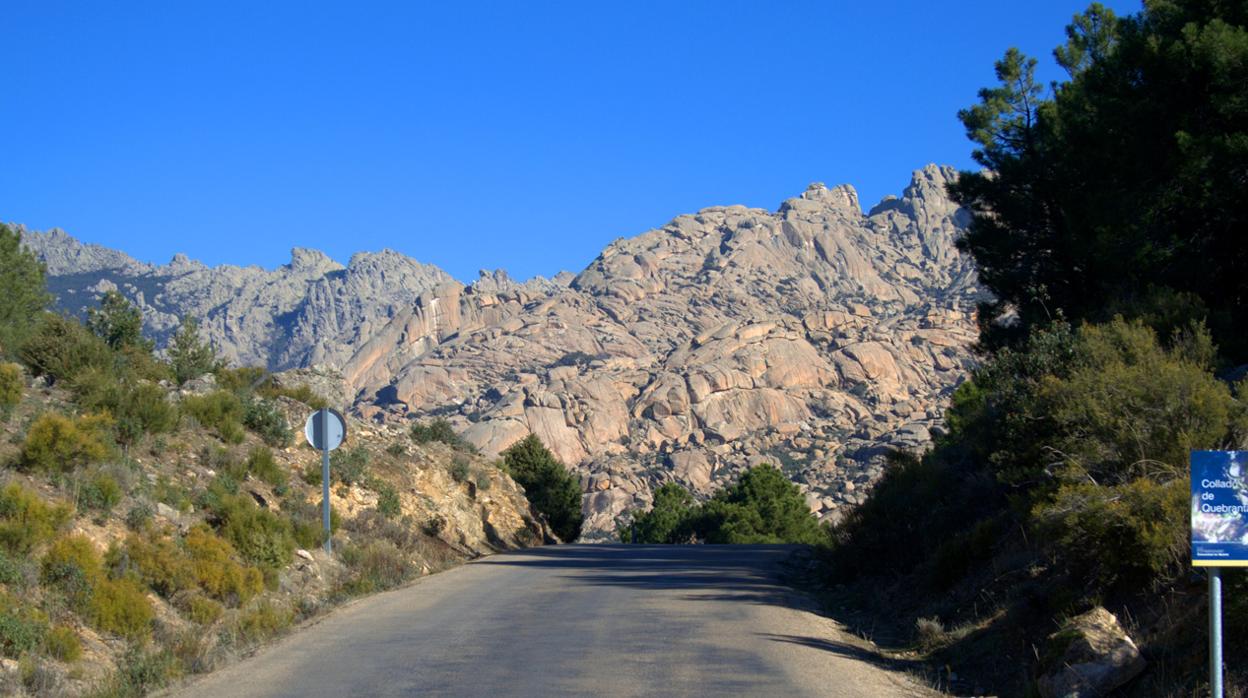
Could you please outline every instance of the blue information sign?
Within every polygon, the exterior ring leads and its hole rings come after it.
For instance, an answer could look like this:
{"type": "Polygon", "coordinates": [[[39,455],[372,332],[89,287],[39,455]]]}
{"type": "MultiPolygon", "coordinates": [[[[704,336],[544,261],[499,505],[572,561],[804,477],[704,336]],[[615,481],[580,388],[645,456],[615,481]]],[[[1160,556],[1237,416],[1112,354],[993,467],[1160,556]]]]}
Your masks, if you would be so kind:
{"type": "Polygon", "coordinates": [[[1217,567],[1248,567],[1248,451],[1192,451],[1191,456],[1191,522],[1192,562],[1194,566],[1217,567]]]}

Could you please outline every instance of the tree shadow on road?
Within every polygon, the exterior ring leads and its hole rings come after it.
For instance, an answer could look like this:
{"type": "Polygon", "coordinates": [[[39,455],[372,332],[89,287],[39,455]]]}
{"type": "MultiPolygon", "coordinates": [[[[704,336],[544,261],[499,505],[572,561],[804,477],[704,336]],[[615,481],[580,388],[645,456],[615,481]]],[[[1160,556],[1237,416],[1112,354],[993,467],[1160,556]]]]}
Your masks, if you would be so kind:
{"type": "Polygon", "coordinates": [[[778,565],[793,552],[796,546],[706,546],[581,545],[538,548],[482,560],[472,563],[560,569],[570,572],[565,577],[569,582],[586,585],[635,589],[643,591],[682,590],[690,592],[685,598],[691,600],[727,600],[792,607],[793,591],[783,583],[778,565]]]}

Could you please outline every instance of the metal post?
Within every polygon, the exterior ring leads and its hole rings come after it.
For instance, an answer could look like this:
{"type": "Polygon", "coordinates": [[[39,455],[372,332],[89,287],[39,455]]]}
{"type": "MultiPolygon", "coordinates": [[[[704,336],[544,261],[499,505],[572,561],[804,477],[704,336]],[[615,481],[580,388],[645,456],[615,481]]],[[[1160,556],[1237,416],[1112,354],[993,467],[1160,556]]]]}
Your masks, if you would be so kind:
{"type": "Polygon", "coordinates": [[[330,485],[329,415],[329,409],[322,409],[321,413],[322,443],[322,478],[323,512],[324,550],[328,553],[332,553],[331,530],[330,485]]]}
{"type": "Polygon", "coordinates": [[[1223,698],[1222,653],[1222,629],[1221,586],[1220,567],[1208,567],[1209,589],[1209,625],[1210,635],[1209,639],[1210,653],[1210,688],[1211,698],[1223,698]]]}

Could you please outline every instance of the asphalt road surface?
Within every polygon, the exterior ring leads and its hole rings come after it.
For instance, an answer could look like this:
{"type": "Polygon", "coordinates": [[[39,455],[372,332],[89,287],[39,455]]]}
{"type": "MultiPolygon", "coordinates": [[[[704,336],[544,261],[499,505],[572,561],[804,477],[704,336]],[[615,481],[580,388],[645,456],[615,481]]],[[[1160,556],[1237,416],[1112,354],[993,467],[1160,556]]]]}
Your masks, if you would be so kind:
{"type": "Polygon", "coordinates": [[[629,546],[567,545],[492,556],[425,579],[415,585],[356,602],[243,661],[213,673],[173,694],[190,698],[233,696],[490,696],[835,696],[856,697],[921,696],[929,693],[897,671],[895,666],[830,621],[804,609],[809,603],[778,580],[779,564],[791,551],[784,546],[629,546]]]}

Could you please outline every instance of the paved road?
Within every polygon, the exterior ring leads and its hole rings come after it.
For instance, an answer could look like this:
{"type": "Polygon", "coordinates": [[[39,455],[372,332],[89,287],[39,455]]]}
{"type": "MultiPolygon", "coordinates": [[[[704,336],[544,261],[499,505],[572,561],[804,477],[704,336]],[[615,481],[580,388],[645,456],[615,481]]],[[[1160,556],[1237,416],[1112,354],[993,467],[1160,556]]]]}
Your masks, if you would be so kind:
{"type": "Polygon", "coordinates": [[[828,620],[801,609],[805,600],[777,582],[777,565],[790,551],[781,546],[591,546],[571,545],[492,556],[423,580],[419,584],[355,603],[246,660],[201,679],[175,695],[191,698],[231,696],[490,696],[811,696],[878,697],[926,695],[925,691],[886,667],[888,663],[828,620]]]}

